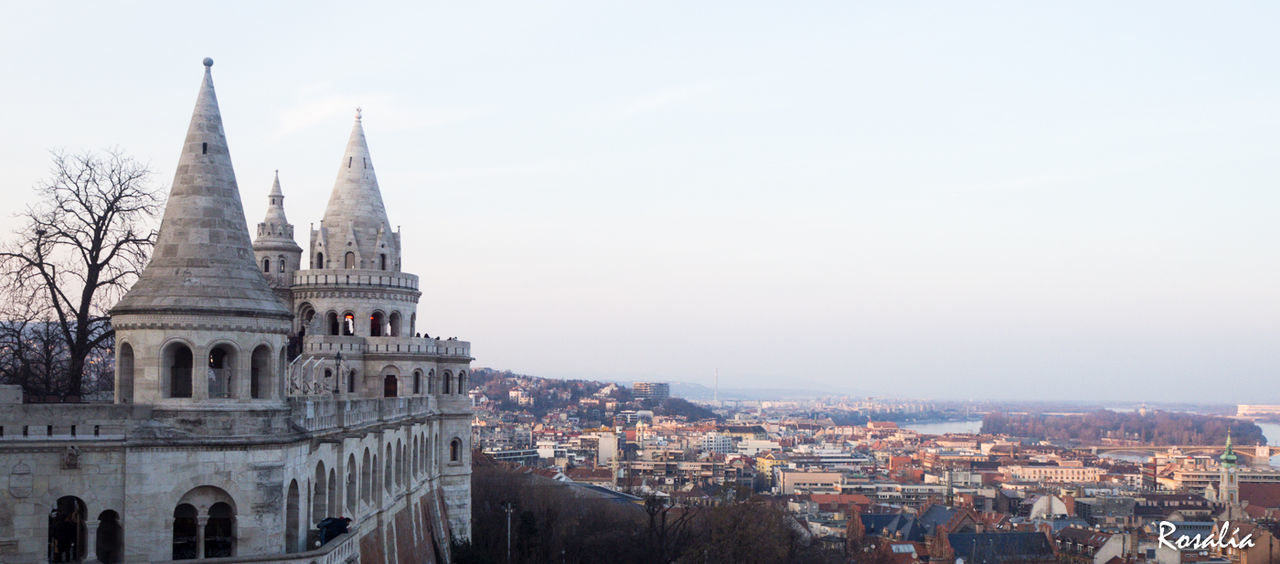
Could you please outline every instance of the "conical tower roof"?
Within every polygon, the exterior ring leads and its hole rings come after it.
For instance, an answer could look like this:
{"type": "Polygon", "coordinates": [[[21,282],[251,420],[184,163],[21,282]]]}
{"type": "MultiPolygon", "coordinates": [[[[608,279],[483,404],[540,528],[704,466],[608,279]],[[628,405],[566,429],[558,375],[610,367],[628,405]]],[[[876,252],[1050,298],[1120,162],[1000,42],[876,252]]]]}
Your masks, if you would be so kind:
{"type": "Polygon", "coordinates": [[[280,183],[279,173],[277,169],[275,173],[273,184],[269,196],[268,207],[266,212],[265,221],[269,223],[283,224],[288,223],[283,206],[283,199],[284,197],[280,183]]]}
{"type": "MultiPolygon", "coordinates": [[[[374,247],[381,233],[388,238],[392,232],[380,191],[363,129],[361,113],[357,108],[356,117],[323,218],[323,226],[332,234],[336,233],[354,243],[365,257],[372,257],[377,252],[374,247]]],[[[333,249],[336,253],[341,248],[334,245],[333,249]]],[[[337,242],[331,239],[331,245],[337,242]]]]}
{"type": "Polygon", "coordinates": [[[206,57],[204,75],[183,147],[151,260],[131,289],[112,310],[113,315],[133,313],[204,313],[223,316],[234,315],[290,318],[290,310],[277,299],[255,264],[246,220],[227,145],[211,75],[212,60],[206,57]]]}

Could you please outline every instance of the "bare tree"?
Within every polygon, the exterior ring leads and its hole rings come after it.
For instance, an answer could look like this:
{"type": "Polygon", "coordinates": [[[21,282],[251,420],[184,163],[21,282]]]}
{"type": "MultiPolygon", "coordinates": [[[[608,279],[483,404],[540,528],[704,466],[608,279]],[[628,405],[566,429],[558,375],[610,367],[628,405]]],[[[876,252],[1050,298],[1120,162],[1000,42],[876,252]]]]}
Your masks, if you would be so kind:
{"type": "MultiPolygon", "coordinates": [[[[29,333],[49,326],[61,344],[66,366],[57,367],[58,374],[44,374],[38,388],[63,398],[78,398],[83,392],[85,379],[101,381],[102,367],[89,365],[107,357],[114,337],[106,311],[124,294],[145,265],[155,241],[156,230],[148,225],[162,206],[161,192],[147,184],[151,173],[147,166],[113,149],[104,154],[52,152],[51,177],[35,186],[36,202],[17,215],[21,220],[11,239],[0,248],[0,290],[3,294],[2,313],[7,323],[4,347],[23,346],[29,333]]],[[[26,378],[42,376],[33,372],[17,376],[27,386],[26,378]]]]}

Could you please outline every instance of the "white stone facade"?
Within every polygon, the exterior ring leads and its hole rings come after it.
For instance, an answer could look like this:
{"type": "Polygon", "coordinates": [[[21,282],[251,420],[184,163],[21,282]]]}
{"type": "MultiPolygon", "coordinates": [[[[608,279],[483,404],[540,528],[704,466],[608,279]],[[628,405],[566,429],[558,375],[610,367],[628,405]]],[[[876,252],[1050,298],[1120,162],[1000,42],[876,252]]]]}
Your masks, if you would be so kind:
{"type": "Polygon", "coordinates": [[[400,234],[390,230],[358,117],[324,219],[311,236],[309,258],[304,258],[285,216],[278,176],[270,193],[268,214],[250,245],[207,61],[206,74],[183,148],[154,257],[138,283],[112,312],[117,344],[116,402],[109,404],[18,404],[0,405],[0,562],[42,562],[72,557],[75,561],[140,562],[217,558],[227,562],[448,562],[450,539],[470,537],[470,342],[416,336],[419,278],[400,271],[400,234]],[[317,548],[316,522],[341,515],[351,519],[350,532],[317,548]],[[341,250],[332,260],[316,258],[330,248],[341,250]]]}

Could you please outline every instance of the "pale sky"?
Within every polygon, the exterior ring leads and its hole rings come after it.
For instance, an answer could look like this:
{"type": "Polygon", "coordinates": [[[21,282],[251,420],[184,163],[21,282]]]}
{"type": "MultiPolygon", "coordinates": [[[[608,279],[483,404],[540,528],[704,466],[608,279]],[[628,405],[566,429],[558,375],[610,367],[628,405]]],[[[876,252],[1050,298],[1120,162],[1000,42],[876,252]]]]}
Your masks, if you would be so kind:
{"type": "Polygon", "coordinates": [[[900,397],[1161,400],[1280,403],[1280,222],[1278,15],[1275,3],[959,2],[584,2],[312,3],[6,3],[0,29],[0,168],[8,206],[27,202],[34,182],[47,175],[48,150],[117,147],[152,164],[158,184],[169,186],[207,55],[215,59],[213,74],[249,224],[261,221],[274,169],[280,170],[287,212],[303,248],[328,199],[356,106],[363,106],[366,131],[392,225],[403,225],[405,270],[422,275],[419,328],[472,341],[476,364],[542,376],[710,382],[719,367],[722,387],[799,387],[900,397]]]}

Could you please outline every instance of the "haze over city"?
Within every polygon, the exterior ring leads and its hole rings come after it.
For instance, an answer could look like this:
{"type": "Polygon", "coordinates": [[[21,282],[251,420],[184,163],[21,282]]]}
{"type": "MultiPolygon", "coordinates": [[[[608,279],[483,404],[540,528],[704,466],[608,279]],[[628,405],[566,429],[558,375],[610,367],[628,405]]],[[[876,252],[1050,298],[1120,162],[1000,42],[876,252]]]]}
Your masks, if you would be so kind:
{"type": "MultiPolygon", "coordinates": [[[[321,217],[354,110],[360,105],[391,224],[404,226],[405,270],[419,273],[433,297],[420,303],[418,329],[448,331],[475,343],[476,364],[541,376],[689,381],[709,385],[717,368],[721,387],[792,387],[915,397],[1280,402],[1275,386],[1280,330],[1276,147],[1278,83],[1275,5],[1111,4],[749,4],[426,4],[428,5],[268,4],[252,17],[197,5],[12,4],[0,25],[1,108],[0,165],[11,210],[29,201],[31,185],[48,175],[49,150],[115,147],[152,164],[155,184],[168,187],[204,57],[213,57],[221,109],[248,222],[260,221],[275,169],[304,247],[309,219],[321,217]]],[[[5,214],[0,229],[7,235],[17,223],[5,214]]]]}

